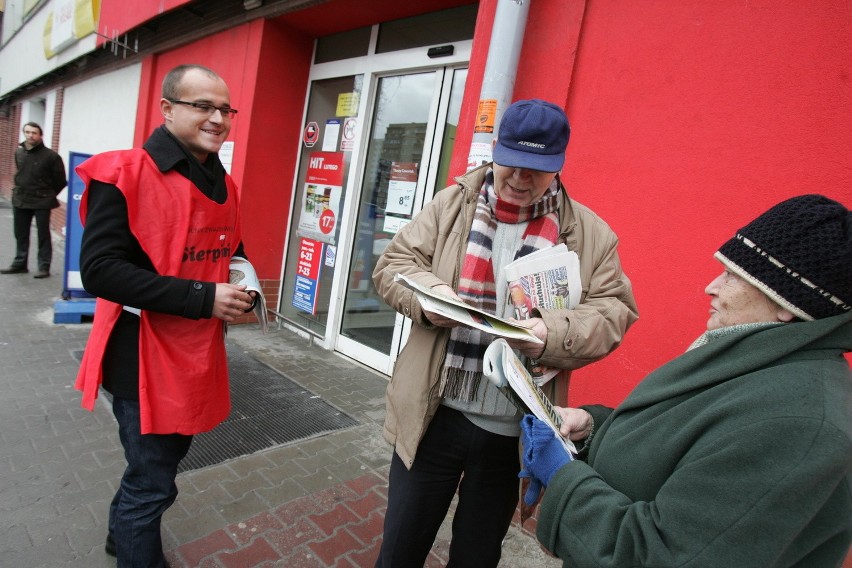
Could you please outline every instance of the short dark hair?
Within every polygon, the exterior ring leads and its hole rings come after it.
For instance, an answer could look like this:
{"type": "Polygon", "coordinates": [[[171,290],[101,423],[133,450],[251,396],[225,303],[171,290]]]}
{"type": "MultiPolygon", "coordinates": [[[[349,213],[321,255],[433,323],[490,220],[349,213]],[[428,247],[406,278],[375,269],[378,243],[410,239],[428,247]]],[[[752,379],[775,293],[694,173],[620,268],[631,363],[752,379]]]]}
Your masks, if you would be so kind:
{"type": "Polygon", "coordinates": [[[194,68],[208,74],[211,78],[220,79],[222,78],[212,70],[204,66],[196,64],[182,64],[170,70],[163,79],[161,97],[167,99],[172,100],[176,100],[180,98],[179,88],[181,81],[186,73],[194,68]]]}
{"type": "Polygon", "coordinates": [[[38,129],[39,133],[39,135],[43,136],[43,132],[42,128],[38,123],[34,122],[28,122],[22,127],[22,131],[24,130],[23,129],[29,126],[30,127],[38,129]]]}

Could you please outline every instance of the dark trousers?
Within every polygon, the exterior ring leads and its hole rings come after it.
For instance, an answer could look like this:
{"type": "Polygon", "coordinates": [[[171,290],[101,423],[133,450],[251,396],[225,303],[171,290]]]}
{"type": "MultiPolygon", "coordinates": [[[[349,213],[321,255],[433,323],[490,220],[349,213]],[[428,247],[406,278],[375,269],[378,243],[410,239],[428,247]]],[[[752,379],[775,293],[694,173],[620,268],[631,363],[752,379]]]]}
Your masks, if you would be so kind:
{"type": "Polygon", "coordinates": [[[497,566],[501,555],[501,543],[507,532],[518,501],[519,491],[519,438],[490,433],[474,425],[462,413],[441,405],[418,448],[413,466],[409,471],[394,451],[391,463],[387,512],[385,518],[383,540],[376,568],[422,568],[457,489],[459,498],[453,521],[448,567],[484,568],[497,566]]]}
{"type": "Polygon", "coordinates": [[[127,466],[109,510],[109,531],[115,541],[118,568],[162,568],[164,564],[160,527],[162,514],[175,502],[178,492],[175,482],[178,465],[188,451],[192,440],[192,436],[173,434],[166,435],[152,434],[141,435],[139,401],[120,398],[113,398],[113,412],[119,424],[119,436],[124,449],[127,466]]]}
{"type": "Polygon", "coordinates": [[[11,266],[27,268],[31,226],[34,217],[36,221],[38,242],[38,249],[37,266],[38,270],[49,271],[52,258],[52,247],[50,231],[50,209],[30,209],[13,207],[14,231],[16,242],[16,254],[11,266]]]}

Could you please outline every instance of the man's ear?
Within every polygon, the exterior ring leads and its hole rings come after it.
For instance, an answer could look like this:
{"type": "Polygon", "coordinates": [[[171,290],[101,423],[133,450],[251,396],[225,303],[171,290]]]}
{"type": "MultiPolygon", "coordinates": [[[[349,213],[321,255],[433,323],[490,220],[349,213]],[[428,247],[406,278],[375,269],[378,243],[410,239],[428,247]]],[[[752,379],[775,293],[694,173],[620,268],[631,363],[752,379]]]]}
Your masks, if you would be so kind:
{"type": "Polygon", "coordinates": [[[791,312],[782,308],[777,311],[776,315],[777,319],[781,322],[787,323],[793,320],[796,316],[791,312]]]}
{"type": "Polygon", "coordinates": [[[171,120],[173,112],[174,106],[169,100],[165,98],[161,98],[159,103],[161,113],[166,120],[171,120]]]}

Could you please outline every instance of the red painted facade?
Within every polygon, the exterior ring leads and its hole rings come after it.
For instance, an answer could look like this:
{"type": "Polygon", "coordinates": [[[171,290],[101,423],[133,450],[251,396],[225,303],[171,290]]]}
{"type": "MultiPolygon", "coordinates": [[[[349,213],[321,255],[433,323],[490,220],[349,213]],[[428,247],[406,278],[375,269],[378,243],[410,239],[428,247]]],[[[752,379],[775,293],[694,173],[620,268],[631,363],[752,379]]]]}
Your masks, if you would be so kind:
{"type": "MultiPolygon", "coordinates": [[[[852,37],[852,4],[844,0],[728,0],[720,2],[533,0],[530,9],[513,98],[543,97],[565,106],[573,128],[563,175],[571,195],[601,214],[621,237],[621,258],[635,289],[641,317],[615,354],[574,374],[570,403],[618,403],[647,372],[682,352],[704,328],[709,304],[703,288],[721,269],[711,255],[736,229],[773,204],[792,195],[818,191],[852,206],[852,85],[852,59],[847,38],[852,37]]],[[[231,89],[232,103],[240,110],[230,138],[235,142],[233,174],[242,191],[246,244],[262,279],[279,279],[313,40],[322,35],[469,2],[429,0],[420,3],[334,0],[270,20],[256,20],[145,60],[135,141],[140,144],[161,120],[155,103],[163,74],[176,63],[195,62],[211,66],[225,78],[231,89]]],[[[465,166],[497,0],[481,1],[452,170],[460,173],[465,166]]],[[[115,16],[104,1],[102,19],[115,16]]]]}

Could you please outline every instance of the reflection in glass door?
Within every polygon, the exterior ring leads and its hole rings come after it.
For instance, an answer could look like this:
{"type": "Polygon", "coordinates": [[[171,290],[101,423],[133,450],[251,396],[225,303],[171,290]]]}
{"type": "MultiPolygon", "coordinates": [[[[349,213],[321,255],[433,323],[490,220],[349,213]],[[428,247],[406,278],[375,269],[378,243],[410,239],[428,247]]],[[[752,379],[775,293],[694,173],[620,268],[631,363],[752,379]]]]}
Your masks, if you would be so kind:
{"type": "Polygon", "coordinates": [[[434,188],[444,186],[466,75],[466,69],[438,69],[430,71],[383,77],[378,81],[362,182],[358,214],[346,288],[343,314],[338,347],[345,352],[350,340],[358,345],[378,352],[386,362],[381,370],[387,372],[398,348],[403,334],[403,318],[386,305],[373,286],[372,272],[379,257],[395,234],[420,210],[424,201],[431,199],[434,188]]]}

